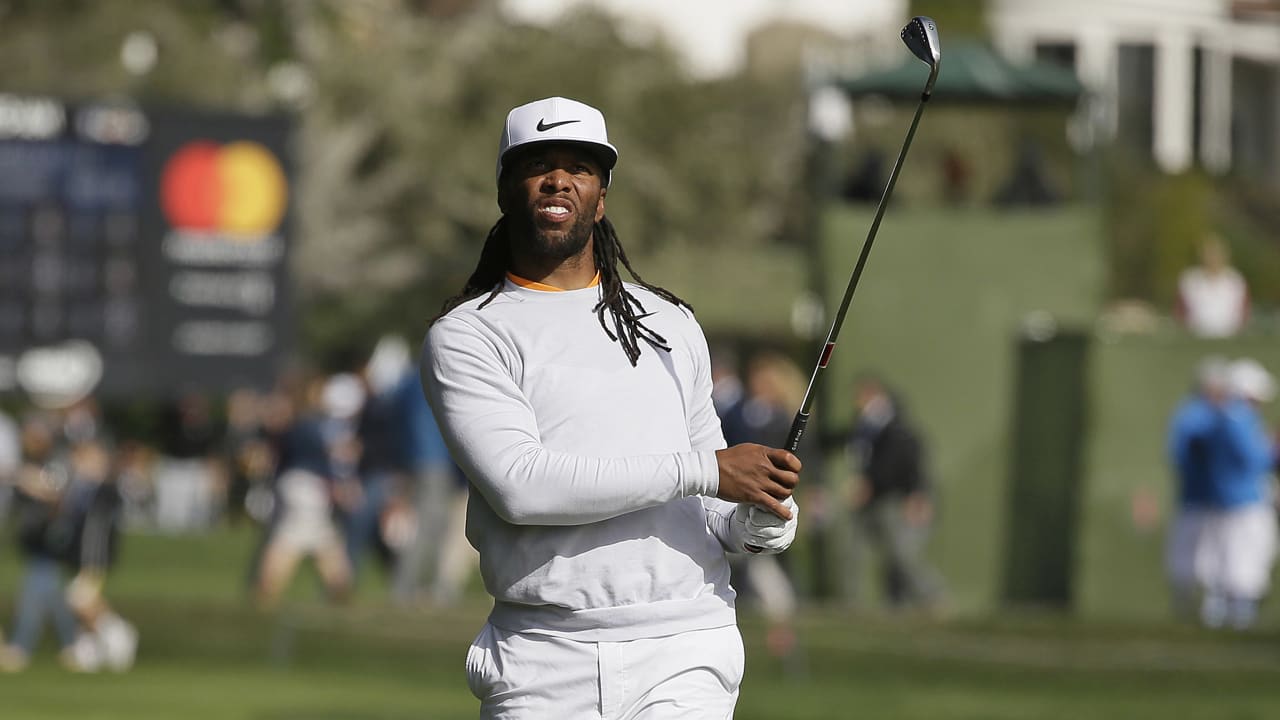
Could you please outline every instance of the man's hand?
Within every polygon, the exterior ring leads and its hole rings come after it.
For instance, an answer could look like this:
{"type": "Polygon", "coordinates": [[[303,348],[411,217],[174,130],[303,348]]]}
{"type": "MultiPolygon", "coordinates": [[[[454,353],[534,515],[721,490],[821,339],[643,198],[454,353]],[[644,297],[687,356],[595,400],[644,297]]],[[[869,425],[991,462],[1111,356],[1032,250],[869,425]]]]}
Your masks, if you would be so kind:
{"type": "Polygon", "coordinates": [[[799,507],[793,498],[787,498],[782,504],[791,514],[790,519],[784,520],[778,516],[753,505],[739,504],[733,515],[730,527],[731,546],[739,550],[754,554],[777,554],[787,549],[794,541],[798,524],[799,507]]]}
{"type": "Polygon", "coordinates": [[[784,520],[792,520],[792,511],[781,502],[789,498],[799,481],[799,473],[802,467],[800,460],[788,451],[750,443],[744,443],[716,452],[719,471],[719,488],[717,497],[726,501],[756,505],[784,520]]]}

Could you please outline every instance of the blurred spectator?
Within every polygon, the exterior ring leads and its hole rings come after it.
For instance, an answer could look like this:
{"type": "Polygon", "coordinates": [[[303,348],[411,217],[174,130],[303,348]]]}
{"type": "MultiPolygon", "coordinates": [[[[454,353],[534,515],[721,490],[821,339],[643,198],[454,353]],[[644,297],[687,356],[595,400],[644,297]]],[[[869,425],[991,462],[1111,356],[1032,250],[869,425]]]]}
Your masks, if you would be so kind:
{"type": "Polygon", "coordinates": [[[251,462],[262,464],[261,470],[268,479],[265,485],[250,487],[246,503],[248,513],[261,524],[261,531],[252,551],[246,575],[249,587],[255,596],[259,593],[262,559],[281,518],[283,505],[278,496],[279,487],[276,481],[279,458],[295,419],[295,398],[305,397],[305,380],[290,372],[281,375],[272,390],[262,396],[260,406],[260,444],[251,446],[255,456],[251,462]]]}
{"type": "Polygon", "coordinates": [[[213,416],[210,401],[203,394],[193,391],[185,391],[162,413],[160,459],[155,475],[156,523],[164,531],[187,531],[207,528],[215,517],[220,503],[221,472],[217,460],[221,430],[213,416]]]}
{"type": "Polygon", "coordinates": [[[1019,144],[1014,165],[1009,177],[997,193],[995,200],[996,204],[1003,207],[1027,206],[1032,207],[1052,205],[1060,201],[1060,195],[1051,185],[1048,179],[1041,147],[1037,141],[1025,137],[1019,144]]]}
{"type": "Polygon", "coordinates": [[[358,575],[365,555],[376,549],[385,566],[392,566],[394,549],[388,545],[383,531],[385,521],[391,517],[387,510],[401,511],[396,499],[403,496],[408,472],[404,433],[396,388],[410,364],[407,345],[397,338],[385,338],[377,343],[361,373],[365,385],[366,397],[357,425],[360,453],[357,472],[360,481],[359,491],[349,502],[345,528],[348,554],[353,574],[358,575]]]}
{"type": "Polygon", "coordinates": [[[1199,613],[1201,621],[1209,627],[1250,627],[1256,619],[1257,603],[1268,587],[1276,540],[1276,518],[1269,505],[1266,486],[1275,460],[1275,448],[1255,406],[1274,398],[1274,380],[1258,363],[1247,359],[1229,364],[1219,358],[1205,360],[1198,372],[1197,391],[1180,405],[1172,420],[1169,433],[1169,454],[1179,482],[1179,512],[1171,531],[1166,563],[1174,593],[1175,609],[1189,615],[1197,592],[1201,593],[1199,613]]]}
{"type": "Polygon", "coordinates": [[[1228,337],[1240,331],[1249,317],[1249,300],[1246,282],[1237,270],[1231,266],[1229,249],[1224,241],[1216,235],[1208,235],[1202,242],[1199,249],[1199,263],[1183,271],[1178,278],[1176,314],[1188,330],[1196,336],[1209,338],[1228,337]]]}
{"type": "MultiPolygon", "coordinates": [[[[786,438],[793,417],[803,398],[804,378],[795,364],[782,355],[769,351],[755,353],[748,361],[745,393],[738,391],[736,402],[728,402],[717,408],[726,442],[730,446],[747,442],[779,448],[786,438]]],[[[755,597],[769,625],[765,644],[771,654],[787,661],[789,671],[802,671],[802,656],[797,652],[797,639],[794,629],[794,617],[797,601],[795,588],[776,555],[733,555],[729,557],[735,578],[741,577],[742,583],[734,582],[747,598],[755,597]]],[[[721,353],[712,358],[713,391],[717,383],[722,389],[722,398],[730,399],[724,388],[742,387],[731,364],[732,356],[721,353]]]]}
{"type": "Polygon", "coordinates": [[[438,553],[438,565],[431,592],[432,601],[439,606],[447,607],[457,604],[460,600],[468,579],[479,566],[479,555],[465,535],[468,494],[469,490],[465,477],[460,470],[455,470],[454,477],[455,488],[448,501],[444,527],[442,531],[442,543],[438,553]]]}
{"type": "Polygon", "coordinates": [[[90,670],[96,667],[97,653],[92,639],[79,639],[79,626],[66,598],[61,562],[66,556],[72,534],[65,515],[60,512],[70,473],[66,449],[60,442],[57,419],[45,413],[24,418],[21,431],[24,462],[19,471],[16,502],[17,524],[16,538],[24,566],[16,599],[14,620],[10,643],[0,648],[0,672],[16,672],[25,669],[38,644],[47,617],[52,619],[60,647],[59,659],[66,668],[73,670],[90,670]]]}
{"type": "Polygon", "coordinates": [[[1207,577],[1207,556],[1202,556],[1202,536],[1213,502],[1213,464],[1222,462],[1222,453],[1212,439],[1215,435],[1212,431],[1229,400],[1228,363],[1224,358],[1213,357],[1203,360],[1197,369],[1193,391],[1175,410],[1168,432],[1168,456],[1177,480],[1176,497],[1177,505],[1166,546],[1165,567],[1171,587],[1175,614],[1187,618],[1194,614],[1198,595],[1207,577]]]}
{"type": "Polygon", "coordinates": [[[326,395],[333,397],[333,392],[324,381],[317,379],[303,385],[291,403],[277,401],[275,422],[279,422],[289,415],[288,428],[280,442],[276,474],[276,501],[275,518],[262,554],[257,589],[258,603],[265,608],[273,607],[287,587],[302,559],[311,558],[331,600],[345,600],[351,591],[352,574],[342,537],[335,522],[332,502],[336,476],[330,440],[326,433],[326,419],[319,410],[326,395]]]}
{"type": "Polygon", "coordinates": [[[953,147],[948,149],[942,154],[941,165],[941,172],[943,192],[943,197],[946,203],[953,206],[965,205],[969,200],[972,171],[969,163],[960,151],[953,147]]]}
{"type": "Polygon", "coordinates": [[[18,471],[21,465],[22,455],[19,429],[17,423],[8,415],[0,409],[0,528],[4,528],[8,516],[8,512],[18,471]]]}
{"type": "Polygon", "coordinates": [[[82,662],[99,663],[112,670],[123,671],[132,667],[138,643],[138,633],[135,627],[116,613],[105,598],[104,589],[108,574],[117,556],[122,501],[116,481],[117,473],[107,446],[98,440],[83,440],[74,446],[71,457],[71,479],[63,498],[60,514],[66,517],[71,534],[69,551],[65,560],[74,576],[67,590],[67,600],[85,630],[83,637],[91,639],[94,647],[92,660],[87,655],[81,658],[82,662]]]}
{"type": "Polygon", "coordinates": [[[226,517],[231,524],[238,524],[250,515],[249,504],[252,489],[269,487],[271,474],[273,469],[269,446],[264,436],[262,422],[262,398],[256,390],[247,387],[233,390],[229,395],[226,404],[226,426],[222,441],[224,457],[223,464],[227,477],[226,517]]]}
{"type": "Polygon", "coordinates": [[[867,202],[874,203],[880,200],[886,184],[887,174],[885,169],[886,161],[885,153],[878,149],[871,149],[863,156],[854,172],[848,177],[843,189],[843,195],[844,199],[855,202],[867,202]]]}
{"type": "Polygon", "coordinates": [[[744,390],[738,371],[738,359],[737,354],[724,346],[711,349],[712,399],[714,408],[718,416],[723,420],[729,409],[739,404],[743,398],[744,390]]]}
{"type": "MultiPolygon", "coordinates": [[[[1276,448],[1260,412],[1260,405],[1271,402],[1275,398],[1276,386],[1273,376],[1253,359],[1243,358],[1232,363],[1229,369],[1230,391],[1252,411],[1248,417],[1247,440],[1249,444],[1245,472],[1239,477],[1224,475],[1217,494],[1222,498],[1223,509],[1211,520],[1206,536],[1216,573],[1210,579],[1207,590],[1211,606],[1214,598],[1225,598],[1225,621],[1235,629],[1245,629],[1255,625],[1259,601],[1267,594],[1276,553],[1277,528],[1270,495],[1276,448]]],[[[1210,620],[1215,618],[1211,607],[1210,620]]]]}
{"type": "Polygon", "coordinates": [[[126,527],[144,527],[152,524],[154,517],[154,493],[153,470],[155,463],[155,451],[153,447],[136,440],[126,440],[118,444],[115,451],[115,481],[121,497],[121,526],[126,527]]]}
{"type": "Polygon", "coordinates": [[[896,609],[916,608],[937,609],[944,592],[941,578],[923,556],[935,519],[934,491],[928,471],[925,444],[900,402],[880,379],[872,375],[864,375],[855,382],[854,403],[857,415],[847,443],[858,475],[854,480],[855,572],[866,547],[871,547],[880,557],[883,568],[884,589],[889,605],[896,609]]]}
{"type": "Polygon", "coordinates": [[[393,588],[393,599],[404,606],[418,601],[424,575],[435,579],[436,601],[450,602],[459,589],[444,587],[440,582],[450,511],[455,495],[465,486],[458,483],[458,474],[426,399],[417,368],[408,362],[392,392],[396,395],[404,444],[411,473],[409,492],[415,519],[412,537],[398,559],[393,588]]]}

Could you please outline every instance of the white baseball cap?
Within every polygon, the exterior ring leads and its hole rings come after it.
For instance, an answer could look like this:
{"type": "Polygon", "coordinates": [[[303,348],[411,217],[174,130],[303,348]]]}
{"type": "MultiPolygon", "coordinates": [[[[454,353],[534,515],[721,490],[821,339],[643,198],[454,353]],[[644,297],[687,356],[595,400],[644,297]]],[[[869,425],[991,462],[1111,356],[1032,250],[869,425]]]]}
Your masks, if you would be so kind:
{"type": "Polygon", "coordinates": [[[551,97],[516,107],[509,112],[502,133],[498,156],[496,177],[500,180],[503,169],[503,160],[511,150],[524,145],[541,142],[575,142],[590,145],[599,158],[604,172],[603,185],[608,186],[612,169],[618,160],[618,151],[608,140],[603,114],[598,110],[581,102],[561,97],[551,97]]]}
{"type": "Polygon", "coordinates": [[[1229,372],[1229,382],[1231,390],[1236,395],[1255,402],[1270,402],[1276,395],[1276,384],[1272,375],[1255,360],[1247,358],[1243,358],[1232,363],[1229,372]]]}

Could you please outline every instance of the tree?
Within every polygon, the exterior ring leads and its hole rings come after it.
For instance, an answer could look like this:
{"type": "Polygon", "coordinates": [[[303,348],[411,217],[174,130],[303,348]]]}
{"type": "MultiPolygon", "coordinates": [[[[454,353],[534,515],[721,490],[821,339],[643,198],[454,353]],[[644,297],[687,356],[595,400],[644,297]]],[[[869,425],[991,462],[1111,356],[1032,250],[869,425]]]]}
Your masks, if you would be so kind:
{"type": "Polygon", "coordinates": [[[444,298],[456,291],[474,266],[479,244],[497,217],[494,170],[500,120],[516,104],[552,94],[578,98],[603,109],[621,158],[608,210],[630,252],[640,255],[663,246],[710,245],[736,252],[771,241],[783,233],[785,208],[801,171],[803,104],[798,90],[781,81],[766,82],[743,77],[711,82],[690,82],[670,48],[627,40],[609,16],[590,10],[571,11],[554,29],[514,25],[492,0],[357,2],[322,0],[93,3],[63,1],[0,3],[0,76],[8,90],[84,98],[125,95],[146,102],[246,112],[288,112],[297,119],[293,278],[306,352],[320,354],[393,330],[418,338],[444,298]],[[146,74],[132,75],[118,59],[130,33],[154,40],[157,61],[146,74]]]}

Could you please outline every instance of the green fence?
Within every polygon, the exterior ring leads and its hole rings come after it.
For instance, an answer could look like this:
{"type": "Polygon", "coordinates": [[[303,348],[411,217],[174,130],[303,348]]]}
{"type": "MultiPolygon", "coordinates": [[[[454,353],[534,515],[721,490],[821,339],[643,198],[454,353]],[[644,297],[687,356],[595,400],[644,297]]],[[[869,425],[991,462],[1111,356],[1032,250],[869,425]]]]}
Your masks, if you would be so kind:
{"type": "MultiPolygon", "coordinates": [[[[930,553],[948,581],[956,611],[989,612],[998,600],[1005,558],[1006,514],[1017,336],[1028,318],[1051,317],[1064,324],[1088,325],[1098,313],[1105,281],[1099,216],[1091,209],[1078,207],[1032,212],[1000,212],[914,208],[905,204],[888,209],[828,373],[836,425],[848,421],[850,380],[859,369],[877,369],[899,388],[930,441],[933,468],[942,492],[941,521],[930,553]]],[[[845,286],[873,214],[873,208],[842,207],[831,213],[826,227],[823,264],[833,305],[845,286]]],[[[846,471],[836,456],[832,465],[837,477],[846,471]]]]}
{"type": "MultiPolygon", "coordinates": [[[[1280,371],[1280,343],[1274,335],[1249,336],[1229,342],[1196,341],[1168,326],[1155,334],[1116,336],[1095,331],[1105,285],[1100,217],[1084,207],[1013,213],[914,207],[902,204],[888,211],[828,372],[831,425],[848,423],[851,378],[858,370],[878,370],[899,388],[930,442],[933,469],[942,491],[941,521],[929,552],[949,583],[955,610],[964,613],[991,613],[1006,599],[1072,607],[1078,615],[1106,618],[1167,618],[1168,608],[1161,562],[1171,485],[1162,449],[1168,415],[1186,391],[1194,367],[1205,354],[1249,355],[1280,371]],[[1080,391],[1017,398],[1020,339],[1045,331],[1048,322],[1080,344],[1054,362],[1048,383],[1057,372],[1080,391]],[[1071,444],[1045,444],[1070,426],[1078,412],[1079,435],[1071,444]],[[1054,504],[1065,507],[1060,517],[1051,515],[1054,504]]],[[[791,302],[806,289],[806,263],[825,268],[829,305],[835,307],[872,219],[873,208],[841,206],[827,216],[820,258],[782,250],[719,257],[693,248],[672,249],[639,265],[647,276],[692,300],[709,335],[748,338],[798,349],[805,366],[816,358],[821,339],[797,339],[790,329],[791,302]]],[[[818,545],[811,537],[797,544],[793,565],[812,582],[809,562],[818,545]]],[[[834,453],[828,462],[835,485],[849,473],[842,455],[834,453]]],[[[830,545],[835,585],[842,586],[839,537],[830,545]]],[[[832,511],[843,508],[837,486],[832,511]]]]}

